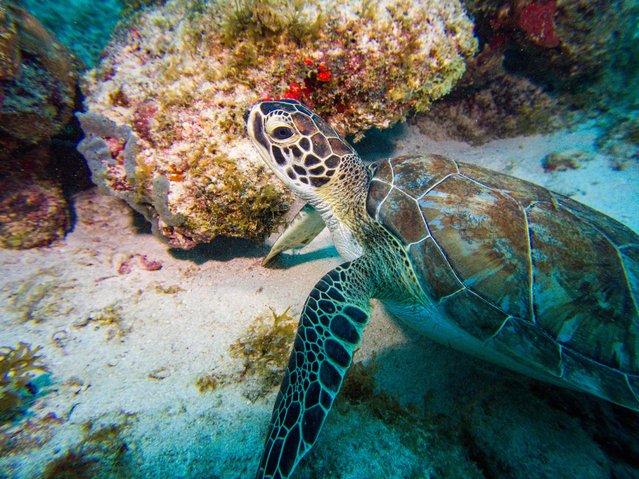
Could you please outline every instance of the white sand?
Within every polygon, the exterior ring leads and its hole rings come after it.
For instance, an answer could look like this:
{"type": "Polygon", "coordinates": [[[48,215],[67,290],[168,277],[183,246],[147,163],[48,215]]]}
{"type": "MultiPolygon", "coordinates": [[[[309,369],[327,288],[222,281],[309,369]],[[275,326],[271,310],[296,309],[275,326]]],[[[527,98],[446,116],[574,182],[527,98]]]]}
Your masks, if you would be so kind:
{"type": "MultiPolygon", "coordinates": [[[[130,424],[121,434],[128,447],[126,472],[105,472],[105,477],[230,478],[251,477],[256,468],[275,393],[252,404],[242,394],[245,384],[230,385],[202,395],[195,386],[196,379],[205,372],[233,373],[241,364],[229,356],[228,347],[244,334],[257,315],[272,307],[280,314],[289,305],[296,316],[317,279],[340,262],[326,233],[300,252],[285,255],[273,270],[260,267],[260,260],[269,248],[241,241],[222,240],[193,252],[174,252],[153,236],[137,231],[130,210],[117,200],[89,191],[76,197],[77,225],[64,241],[49,248],[26,251],[0,251],[0,346],[14,346],[19,340],[43,347],[42,354],[52,373],[50,391],[31,407],[30,423],[37,424],[51,411],[63,421],[35,434],[50,437],[39,450],[18,448],[0,458],[0,477],[37,478],[48,462],[65,454],[86,436],[81,427],[88,421],[101,425],[122,423],[124,415],[131,415],[130,424]],[[146,255],[147,259],[162,262],[161,270],[145,271],[137,257],[129,274],[118,274],[118,267],[132,255],[146,255]],[[92,321],[110,305],[121,311],[121,329],[92,321]],[[169,294],[160,291],[177,286],[180,291],[169,294]]],[[[456,142],[427,142],[411,127],[397,140],[398,154],[417,150],[443,153],[460,160],[475,162],[525,178],[570,195],[639,229],[639,166],[613,172],[608,159],[594,152],[592,130],[498,141],[477,149],[456,142]],[[541,160],[548,153],[579,149],[590,159],[580,169],[549,174],[542,171],[541,160]]],[[[503,372],[404,332],[377,307],[356,358],[363,361],[376,353],[382,366],[378,378],[383,390],[418,403],[430,389],[433,411],[450,413],[458,407],[461,395],[475,384],[501,380],[503,372]]],[[[357,410],[332,415],[308,464],[300,468],[299,477],[430,477],[425,465],[432,459],[425,447],[423,456],[402,445],[399,431],[357,410]],[[423,471],[421,476],[410,476],[412,467],[423,471]]],[[[2,431],[27,438],[23,425],[2,431]]]]}

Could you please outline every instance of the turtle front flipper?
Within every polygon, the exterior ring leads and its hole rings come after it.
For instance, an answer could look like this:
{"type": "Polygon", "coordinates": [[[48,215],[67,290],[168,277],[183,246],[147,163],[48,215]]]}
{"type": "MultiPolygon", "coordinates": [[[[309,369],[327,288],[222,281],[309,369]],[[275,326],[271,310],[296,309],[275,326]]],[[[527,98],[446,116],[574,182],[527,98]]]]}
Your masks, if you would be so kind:
{"type": "Polygon", "coordinates": [[[306,203],[300,210],[274,244],[268,254],[261,263],[264,267],[273,261],[281,252],[298,247],[304,246],[311,242],[324,228],[325,224],[319,212],[311,206],[306,203]]]}
{"type": "Polygon", "coordinates": [[[256,478],[288,478],[298,463],[313,445],[339,391],[346,373],[352,361],[353,353],[360,341],[361,333],[369,318],[370,310],[371,284],[362,261],[362,258],[340,266],[325,275],[316,285],[308,297],[301,316],[293,349],[274,408],[270,428],[256,478]]]}

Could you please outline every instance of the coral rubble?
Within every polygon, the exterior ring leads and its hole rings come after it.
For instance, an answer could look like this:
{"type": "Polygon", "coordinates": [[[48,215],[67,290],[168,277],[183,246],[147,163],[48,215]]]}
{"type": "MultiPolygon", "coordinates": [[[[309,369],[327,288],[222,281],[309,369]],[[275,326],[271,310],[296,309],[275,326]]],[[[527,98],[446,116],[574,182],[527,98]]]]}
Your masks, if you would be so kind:
{"type": "Polygon", "coordinates": [[[121,28],[100,66],[84,76],[87,113],[79,116],[87,136],[80,149],[89,162],[94,180],[101,188],[121,198],[146,217],[173,246],[188,248],[222,235],[259,239],[270,233],[289,204],[289,194],[265,171],[244,137],[243,115],[252,103],[266,97],[295,98],[307,103],[343,133],[358,134],[369,127],[385,127],[403,118],[410,110],[425,110],[433,101],[447,93],[464,72],[466,60],[477,50],[472,25],[459,2],[428,1],[413,5],[395,0],[381,2],[333,0],[277,2],[262,0],[192,2],[173,0],[159,6],[151,6],[131,19],[128,28],[121,28]]]}

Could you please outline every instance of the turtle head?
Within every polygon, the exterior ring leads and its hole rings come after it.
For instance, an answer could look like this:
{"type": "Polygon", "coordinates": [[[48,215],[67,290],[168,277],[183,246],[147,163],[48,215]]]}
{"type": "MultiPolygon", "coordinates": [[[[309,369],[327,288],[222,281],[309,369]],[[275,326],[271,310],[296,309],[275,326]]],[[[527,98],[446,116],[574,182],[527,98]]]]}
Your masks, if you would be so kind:
{"type": "Polygon", "coordinates": [[[329,188],[345,163],[361,162],[352,147],[325,121],[301,103],[294,100],[262,101],[254,105],[247,118],[247,133],[257,148],[262,158],[282,181],[298,195],[308,201],[318,197],[317,190],[329,188]]]}

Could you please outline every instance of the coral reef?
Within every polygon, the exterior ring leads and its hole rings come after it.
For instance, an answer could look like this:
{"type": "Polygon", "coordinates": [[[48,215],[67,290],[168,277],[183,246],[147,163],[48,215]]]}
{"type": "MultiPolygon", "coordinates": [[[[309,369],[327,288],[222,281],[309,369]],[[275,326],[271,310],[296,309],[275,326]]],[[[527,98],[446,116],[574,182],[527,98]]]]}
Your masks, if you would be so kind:
{"type": "Polygon", "coordinates": [[[582,0],[463,0],[474,21],[482,52],[473,62],[485,62],[487,57],[493,57],[490,63],[503,65],[502,78],[507,78],[510,85],[490,84],[482,85],[471,64],[459,85],[463,87],[435,108],[430,115],[435,126],[442,124],[441,131],[450,128],[454,136],[477,143],[513,134],[549,131],[562,124],[567,125],[595,118],[601,130],[600,149],[615,158],[613,168],[621,168],[637,159],[637,147],[627,135],[632,129],[631,119],[636,116],[639,105],[639,94],[634,86],[639,78],[639,48],[637,22],[639,5],[629,0],[586,2],[582,0]],[[543,110],[550,111],[548,122],[543,122],[543,110]],[[475,81],[474,89],[463,88],[469,86],[465,80],[475,81]],[[527,96],[533,108],[524,107],[527,96]],[[512,106],[503,98],[516,100],[512,106]]]}
{"type": "Polygon", "coordinates": [[[98,68],[85,75],[83,88],[89,113],[79,116],[87,137],[80,147],[91,168],[95,182],[142,213],[173,246],[188,248],[221,235],[260,239],[271,232],[290,203],[290,197],[262,166],[245,139],[243,115],[257,99],[269,97],[297,98],[310,105],[343,133],[358,134],[369,127],[385,127],[405,117],[410,110],[423,111],[436,99],[447,93],[464,72],[466,61],[477,49],[471,23],[457,1],[443,3],[430,1],[412,5],[394,0],[380,2],[335,0],[274,2],[266,0],[191,2],[172,0],[161,6],[151,6],[133,18],[128,29],[122,28],[98,68]]]}
{"type": "Polygon", "coordinates": [[[0,5],[0,29],[3,33],[0,43],[0,84],[3,100],[0,104],[0,129],[6,136],[31,143],[50,137],[61,129],[70,119],[74,105],[77,80],[75,67],[67,49],[52,37],[36,19],[20,8],[7,2],[0,5]]]}
{"type": "Polygon", "coordinates": [[[0,347],[0,422],[10,421],[22,415],[30,406],[38,392],[38,388],[33,382],[37,377],[50,372],[45,364],[41,361],[41,357],[37,354],[42,348],[38,347],[32,348],[28,343],[20,342],[14,347],[0,347]]]}
{"type": "Polygon", "coordinates": [[[566,122],[568,114],[558,101],[540,88],[524,77],[508,73],[503,67],[503,51],[486,45],[478,56],[469,61],[466,72],[452,93],[445,98],[434,103],[430,110],[411,119],[422,132],[435,139],[457,139],[476,145],[492,140],[526,134],[551,132],[566,122]]]}
{"type": "MultiPolygon", "coordinates": [[[[505,47],[508,67],[512,70],[522,73],[539,83],[567,93],[580,93],[572,90],[584,89],[601,78],[611,69],[620,68],[616,64],[621,56],[627,56],[636,30],[636,17],[630,13],[635,6],[631,2],[623,0],[586,2],[582,0],[464,0],[469,12],[476,19],[477,33],[482,43],[505,47]]],[[[590,104],[593,100],[584,95],[584,101],[590,104]]]]}
{"type": "Polygon", "coordinates": [[[35,181],[22,182],[15,177],[23,175],[13,175],[13,177],[3,177],[0,181],[0,248],[24,249],[49,245],[54,241],[63,237],[70,227],[70,217],[69,208],[63,194],[60,184],[51,179],[39,179],[35,181]]]}
{"type": "Polygon", "coordinates": [[[35,18],[11,2],[3,2],[0,6],[0,109],[0,225],[0,247],[21,249],[47,245],[64,236],[70,227],[68,207],[64,197],[61,184],[50,170],[51,156],[50,138],[61,131],[70,120],[75,103],[77,82],[76,67],[70,53],[45,30],[35,18]]]}

